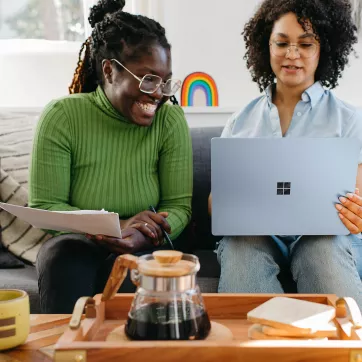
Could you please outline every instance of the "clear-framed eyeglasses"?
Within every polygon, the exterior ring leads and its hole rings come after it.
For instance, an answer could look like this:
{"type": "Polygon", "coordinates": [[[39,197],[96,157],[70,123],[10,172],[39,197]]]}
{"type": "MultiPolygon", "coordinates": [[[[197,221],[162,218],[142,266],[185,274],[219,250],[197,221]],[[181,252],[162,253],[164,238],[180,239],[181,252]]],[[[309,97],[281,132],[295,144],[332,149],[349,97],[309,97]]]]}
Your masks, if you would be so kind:
{"type": "Polygon", "coordinates": [[[139,81],[139,87],[140,91],[145,92],[143,93],[151,94],[157,91],[161,87],[162,95],[169,97],[173,96],[181,87],[181,80],[175,79],[169,79],[165,82],[163,82],[162,78],[156,75],[152,74],[146,74],[141,78],[137,76],[133,73],[126,67],[116,59],[110,59],[118,64],[128,72],[136,79],[139,81]]]}
{"type": "Polygon", "coordinates": [[[278,57],[285,57],[291,53],[292,49],[299,54],[300,57],[305,58],[310,58],[314,56],[317,52],[318,48],[318,43],[314,42],[306,41],[302,41],[299,43],[291,43],[281,40],[273,40],[269,43],[272,54],[278,57]]]}

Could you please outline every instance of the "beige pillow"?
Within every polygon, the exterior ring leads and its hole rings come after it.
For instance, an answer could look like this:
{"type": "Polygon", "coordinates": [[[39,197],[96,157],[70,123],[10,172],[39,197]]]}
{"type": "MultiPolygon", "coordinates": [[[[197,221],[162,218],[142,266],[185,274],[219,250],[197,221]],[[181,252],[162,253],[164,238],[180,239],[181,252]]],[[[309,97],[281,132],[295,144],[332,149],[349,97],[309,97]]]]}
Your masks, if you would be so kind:
{"type": "Polygon", "coordinates": [[[0,148],[1,168],[26,189],[28,185],[29,162],[31,157],[33,136],[37,122],[39,118],[39,112],[8,112],[0,111],[0,148]]]}
{"type": "MultiPolygon", "coordinates": [[[[11,252],[17,256],[30,262],[35,263],[38,252],[43,243],[53,236],[40,229],[36,229],[29,224],[10,214],[4,210],[0,209],[0,224],[2,227],[2,244],[11,252]]],[[[0,201],[22,206],[27,206],[28,200],[28,191],[23,187],[10,175],[0,168],[0,201]]]]}
{"type": "MultiPolygon", "coordinates": [[[[0,113],[0,201],[22,206],[26,206],[28,202],[28,194],[27,190],[29,161],[31,156],[33,136],[37,121],[39,117],[39,112],[4,112],[3,109],[0,113]]],[[[42,244],[52,236],[39,229],[34,228],[27,223],[0,209],[0,224],[3,228],[2,237],[3,244],[14,254],[33,263],[35,262],[37,254],[42,244]]]]}

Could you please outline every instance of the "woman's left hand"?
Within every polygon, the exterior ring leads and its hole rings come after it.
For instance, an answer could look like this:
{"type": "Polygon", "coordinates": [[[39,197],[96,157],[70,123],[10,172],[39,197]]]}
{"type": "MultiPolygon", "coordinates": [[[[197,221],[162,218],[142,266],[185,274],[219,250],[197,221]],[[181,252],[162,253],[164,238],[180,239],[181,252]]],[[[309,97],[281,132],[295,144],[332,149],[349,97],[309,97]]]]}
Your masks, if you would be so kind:
{"type": "Polygon", "coordinates": [[[359,194],[359,190],[357,187],[354,194],[349,192],[344,198],[343,196],[339,197],[340,204],[336,204],[335,206],[339,213],[340,218],[343,223],[352,234],[357,234],[362,232],[362,198],[359,194]]]}

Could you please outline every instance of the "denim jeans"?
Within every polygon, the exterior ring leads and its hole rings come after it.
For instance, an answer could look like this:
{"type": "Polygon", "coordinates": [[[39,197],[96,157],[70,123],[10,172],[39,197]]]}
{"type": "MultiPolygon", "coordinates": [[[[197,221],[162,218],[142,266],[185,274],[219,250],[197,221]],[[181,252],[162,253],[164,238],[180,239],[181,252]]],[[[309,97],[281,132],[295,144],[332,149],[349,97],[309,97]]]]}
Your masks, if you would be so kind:
{"type": "Polygon", "coordinates": [[[362,252],[362,240],[352,235],[347,236],[304,236],[299,240],[284,244],[288,252],[286,256],[271,236],[248,236],[224,237],[220,242],[217,252],[219,262],[221,266],[221,273],[218,292],[259,293],[285,293],[279,275],[283,269],[289,269],[298,293],[335,294],[341,297],[349,296],[354,298],[360,307],[362,307],[362,283],[358,272],[362,270],[360,256],[362,252]]]}
{"type": "MultiPolygon", "coordinates": [[[[79,234],[65,234],[53,238],[44,243],[39,252],[36,263],[36,268],[38,276],[38,283],[40,298],[41,312],[47,314],[68,313],[72,313],[75,304],[78,299],[83,296],[91,296],[102,292],[110,273],[117,255],[109,252],[107,249],[79,234]]],[[[136,288],[131,281],[128,273],[118,292],[123,293],[134,292],[136,288]]],[[[135,255],[139,256],[152,253],[155,249],[136,253],[135,255]]],[[[163,246],[157,248],[157,250],[167,248],[163,246]]]]}

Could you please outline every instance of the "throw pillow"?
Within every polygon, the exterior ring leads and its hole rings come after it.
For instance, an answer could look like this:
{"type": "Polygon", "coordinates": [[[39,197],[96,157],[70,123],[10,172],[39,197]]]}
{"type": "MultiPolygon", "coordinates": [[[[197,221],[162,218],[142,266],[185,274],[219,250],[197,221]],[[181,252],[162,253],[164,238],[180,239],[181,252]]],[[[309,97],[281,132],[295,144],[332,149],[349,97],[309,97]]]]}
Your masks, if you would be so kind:
{"type": "MultiPolygon", "coordinates": [[[[0,212],[0,224],[2,227],[2,243],[9,251],[15,255],[32,263],[35,263],[38,252],[42,244],[53,236],[40,229],[35,228],[11,214],[1,209],[0,212]]],[[[25,188],[20,185],[16,180],[0,168],[0,201],[16,205],[27,206],[28,198],[28,194],[25,188]]]]}
{"type": "Polygon", "coordinates": [[[0,111],[0,150],[1,166],[4,171],[11,176],[27,190],[28,178],[28,172],[29,164],[32,148],[32,143],[34,132],[39,116],[39,112],[10,112],[0,111]]]}
{"type": "MultiPolygon", "coordinates": [[[[0,111],[0,157],[1,161],[0,174],[0,201],[22,206],[27,206],[28,198],[27,186],[28,182],[28,170],[34,132],[40,112],[8,112],[0,111]]],[[[27,223],[0,209],[0,224],[2,228],[2,243],[8,250],[17,256],[30,262],[35,264],[37,254],[42,244],[52,236],[42,230],[34,228],[27,223]]]]}

